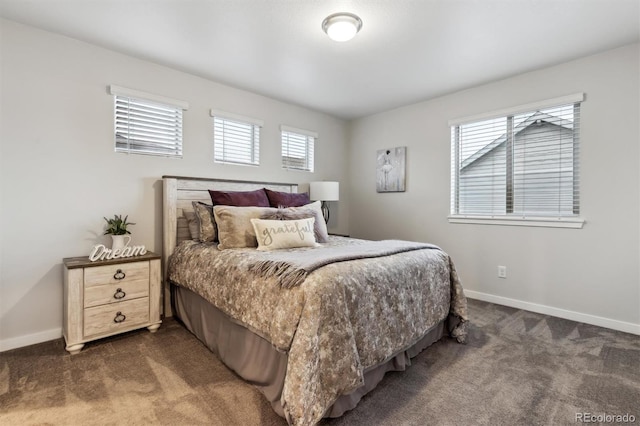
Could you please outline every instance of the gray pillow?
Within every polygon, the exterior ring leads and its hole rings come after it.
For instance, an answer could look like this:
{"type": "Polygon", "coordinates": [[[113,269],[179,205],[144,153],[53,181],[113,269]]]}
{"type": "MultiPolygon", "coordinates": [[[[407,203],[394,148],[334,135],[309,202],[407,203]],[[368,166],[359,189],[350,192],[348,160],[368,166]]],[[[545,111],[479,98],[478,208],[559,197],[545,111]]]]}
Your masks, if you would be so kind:
{"type": "Polygon", "coordinates": [[[176,236],[177,238],[176,242],[179,244],[183,241],[193,239],[189,230],[187,218],[182,216],[177,218],[177,232],[176,236]]]}
{"type": "Polygon", "coordinates": [[[292,220],[307,219],[311,217],[315,219],[315,222],[313,226],[313,232],[316,238],[316,241],[320,243],[325,243],[329,240],[329,236],[326,233],[326,224],[324,223],[324,219],[322,215],[322,210],[320,213],[320,219],[314,210],[310,208],[306,208],[302,207],[293,207],[281,208],[261,219],[282,220],[292,220]],[[325,230],[325,234],[322,233],[322,225],[324,225],[325,230]],[[323,222],[319,225],[317,224],[318,220],[323,222]]]}
{"type": "Polygon", "coordinates": [[[193,201],[192,204],[194,209],[195,215],[197,218],[199,229],[199,234],[197,239],[203,242],[215,242],[217,239],[217,231],[213,213],[213,206],[197,201],[193,201]]]}
{"type": "Polygon", "coordinates": [[[183,213],[186,220],[190,235],[192,240],[199,240],[200,236],[200,226],[198,218],[195,213],[195,211],[186,211],[183,213]]]}
{"type": "Polygon", "coordinates": [[[290,220],[295,220],[308,218],[312,217],[315,218],[314,231],[316,241],[320,243],[325,243],[329,241],[327,228],[322,213],[320,200],[306,205],[298,207],[291,207],[278,209],[268,216],[263,217],[263,219],[290,220]]]}

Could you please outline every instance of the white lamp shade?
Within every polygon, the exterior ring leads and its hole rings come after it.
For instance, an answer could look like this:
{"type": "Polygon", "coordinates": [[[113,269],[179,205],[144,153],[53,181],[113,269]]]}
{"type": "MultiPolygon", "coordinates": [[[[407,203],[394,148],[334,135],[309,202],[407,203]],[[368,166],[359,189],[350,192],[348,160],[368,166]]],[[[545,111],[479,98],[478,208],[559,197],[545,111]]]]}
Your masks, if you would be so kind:
{"type": "Polygon", "coordinates": [[[310,199],[314,200],[327,201],[339,201],[339,182],[322,181],[320,182],[310,182],[310,199]]]}

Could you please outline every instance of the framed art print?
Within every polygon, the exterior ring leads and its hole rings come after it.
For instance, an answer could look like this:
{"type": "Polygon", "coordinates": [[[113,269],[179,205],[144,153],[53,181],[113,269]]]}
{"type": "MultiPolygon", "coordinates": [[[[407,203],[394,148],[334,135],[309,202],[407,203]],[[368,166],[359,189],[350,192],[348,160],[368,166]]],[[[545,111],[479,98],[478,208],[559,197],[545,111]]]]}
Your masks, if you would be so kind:
{"type": "Polygon", "coordinates": [[[377,151],[376,186],[378,192],[405,192],[405,175],[406,153],[406,147],[397,147],[395,148],[383,149],[377,151]]]}

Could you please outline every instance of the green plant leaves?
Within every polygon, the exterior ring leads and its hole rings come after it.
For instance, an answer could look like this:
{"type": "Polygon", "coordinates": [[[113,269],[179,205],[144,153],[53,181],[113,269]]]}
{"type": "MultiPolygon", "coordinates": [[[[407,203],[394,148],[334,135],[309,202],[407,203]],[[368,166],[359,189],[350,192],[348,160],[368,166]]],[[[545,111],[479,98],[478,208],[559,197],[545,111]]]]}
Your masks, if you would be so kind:
{"type": "Polygon", "coordinates": [[[128,214],[123,220],[121,215],[116,215],[111,219],[107,219],[105,216],[104,219],[107,223],[107,227],[105,231],[104,235],[120,235],[131,234],[131,232],[127,230],[127,226],[131,225],[135,225],[135,223],[128,222],[128,214]]]}

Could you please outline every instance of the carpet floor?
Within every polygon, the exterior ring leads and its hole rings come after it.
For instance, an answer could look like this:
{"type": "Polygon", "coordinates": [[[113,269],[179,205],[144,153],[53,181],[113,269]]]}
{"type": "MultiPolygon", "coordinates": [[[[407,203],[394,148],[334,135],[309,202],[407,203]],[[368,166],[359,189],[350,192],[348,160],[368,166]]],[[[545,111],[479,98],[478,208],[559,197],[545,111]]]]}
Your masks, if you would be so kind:
{"type": "MultiPolygon", "coordinates": [[[[357,407],[340,418],[322,420],[323,426],[374,425],[574,425],[588,419],[603,424],[640,424],[640,337],[589,325],[469,299],[471,324],[468,344],[461,345],[446,337],[417,356],[407,371],[388,373],[378,387],[363,399],[357,407]]],[[[12,425],[286,425],[285,421],[274,413],[259,391],[243,381],[227,368],[177,321],[168,319],[154,335],[144,329],[87,344],[80,354],[71,356],[65,351],[62,339],[0,353],[0,425],[12,425]]]]}

